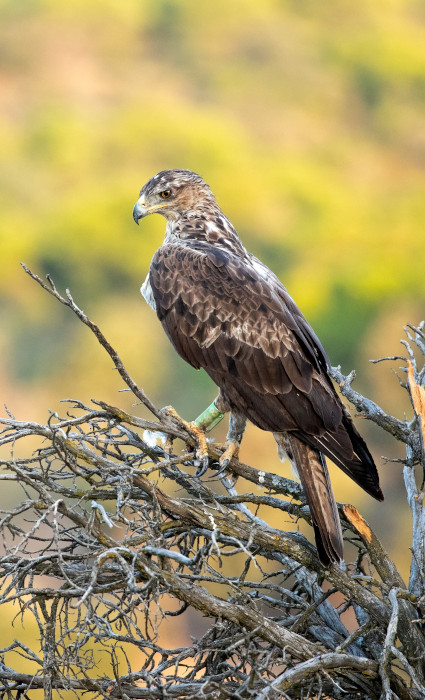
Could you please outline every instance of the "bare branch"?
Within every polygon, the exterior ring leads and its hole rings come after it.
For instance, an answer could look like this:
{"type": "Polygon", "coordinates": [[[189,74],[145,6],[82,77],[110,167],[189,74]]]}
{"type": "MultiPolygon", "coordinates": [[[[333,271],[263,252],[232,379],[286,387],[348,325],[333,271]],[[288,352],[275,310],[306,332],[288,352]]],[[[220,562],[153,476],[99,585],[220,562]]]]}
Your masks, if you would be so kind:
{"type": "Polygon", "coordinates": [[[77,305],[74,301],[69,290],[66,290],[66,299],[59,293],[51,277],[47,275],[48,285],[39,276],[34,273],[23,263],[21,264],[26,273],[46,291],[54,297],[61,303],[71,309],[84,324],[89,327],[94,334],[100,344],[106,351],[112,360],[121,377],[136,397],[158,418],[161,413],[148,398],[141,388],[139,388],[135,382],[130,376],[124,366],[118,354],[106,339],[96,324],[92,322],[82,310],[77,305]]]}
{"type": "Polygon", "coordinates": [[[347,398],[364,417],[372,421],[399,440],[411,446],[413,450],[418,450],[418,437],[414,430],[410,428],[406,421],[401,421],[394,417],[387,414],[376,403],[371,400],[366,398],[354,390],[351,385],[355,377],[355,373],[353,370],[349,375],[345,376],[341,373],[340,367],[332,367],[330,372],[333,378],[338,384],[342,395],[347,398]]]}
{"type": "Polygon", "coordinates": [[[2,584],[0,603],[13,603],[19,612],[15,625],[16,641],[0,650],[0,696],[19,697],[32,690],[43,690],[48,699],[56,691],[91,698],[269,698],[327,697],[338,700],[390,698],[417,700],[425,695],[425,636],[421,622],[425,615],[425,527],[422,486],[418,487],[415,472],[421,459],[420,421],[425,370],[414,357],[425,350],[424,327],[407,326],[406,355],[410,374],[404,388],[410,390],[416,417],[409,423],[387,415],[378,405],[351,389],[354,372],[347,377],[333,370],[344,394],[363,414],[406,444],[405,480],[413,523],[412,567],[408,588],[375,533],[353,505],[338,506],[355,561],[324,570],[311,543],[297,531],[297,519],[311,520],[300,485],[292,481],[233,460],[229,469],[238,483],[223,475],[213,478],[223,448],[207,443],[212,479],[195,479],[194,436],[155,407],[129,375],[119,357],[99,329],[75,303],[69,291],[62,297],[49,277],[46,283],[26,268],[26,272],[52,296],[73,311],[92,332],[113,361],[128,388],[156,417],[151,422],[98,400],[90,407],[77,400],[67,400],[65,418],[51,412],[45,424],[17,419],[9,413],[0,419],[1,479],[5,491],[10,488],[10,500],[0,513],[0,573],[2,584]],[[188,449],[173,455],[150,439],[150,434],[181,438],[188,449]],[[169,649],[164,644],[169,617],[181,619],[181,647],[169,649]],[[200,614],[209,626],[202,636],[183,635],[188,619],[200,614]],[[291,523],[292,531],[273,529],[268,523],[270,509],[277,509],[291,523]],[[29,649],[24,628],[30,621],[36,623],[41,644],[29,649]],[[29,666],[26,674],[15,669],[17,655],[29,666]],[[29,457],[26,438],[36,450],[29,457]],[[253,492],[245,492],[241,484],[248,483],[253,492]]]}

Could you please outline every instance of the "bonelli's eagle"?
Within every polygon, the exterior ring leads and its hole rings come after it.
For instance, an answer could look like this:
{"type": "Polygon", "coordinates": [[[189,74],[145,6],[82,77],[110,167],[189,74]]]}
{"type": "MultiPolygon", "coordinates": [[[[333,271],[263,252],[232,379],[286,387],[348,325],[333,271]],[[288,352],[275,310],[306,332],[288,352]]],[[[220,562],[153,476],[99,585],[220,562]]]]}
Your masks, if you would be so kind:
{"type": "Polygon", "coordinates": [[[196,369],[203,368],[221,390],[214,404],[220,412],[230,411],[228,447],[221,461],[225,466],[239,446],[247,419],[260,428],[274,434],[281,457],[287,456],[296,467],[311,511],[319,556],[326,566],[343,558],[343,544],[340,522],[325,460],[326,455],[367,492],[378,500],[383,499],[376,467],[368,449],[336,392],[329,375],[329,360],[318,338],[278,278],[259,260],[246,250],[232,225],[220,209],[210,188],[200,176],[188,170],[176,169],[159,172],[143,186],[133,212],[135,222],[152,213],[162,214],[167,221],[164,243],[154,254],[142,293],[155,311],[169,339],[180,356],[196,369]]]}

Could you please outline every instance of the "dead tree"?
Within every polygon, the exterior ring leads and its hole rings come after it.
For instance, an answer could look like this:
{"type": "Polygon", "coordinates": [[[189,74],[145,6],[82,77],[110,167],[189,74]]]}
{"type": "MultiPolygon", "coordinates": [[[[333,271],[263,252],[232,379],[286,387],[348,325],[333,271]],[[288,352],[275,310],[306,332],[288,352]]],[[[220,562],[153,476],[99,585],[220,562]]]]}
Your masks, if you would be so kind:
{"type": "MultiPolygon", "coordinates": [[[[26,270],[52,296],[68,307],[88,326],[108,353],[133,397],[151,411],[151,421],[96,400],[89,406],[68,398],[62,416],[52,413],[44,425],[15,419],[11,414],[1,420],[0,443],[6,458],[1,459],[3,490],[10,488],[10,506],[1,512],[1,604],[16,605],[16,640],[0,654],[0,698],[60,697],[115,698],[249,698],[274,700],[280,698],[425,699],[425,511],[424,507],[425,355],[424,325],[406,327],[404,366],[407,374],[401,385],[409,394],[413,409],[412,420],[398,420],[352,389],[353,372],[347,378],[336,368],[332,375],[356,411],[404,443],[406,452],[403,471],[413,526],[411,577],[407,585],[372,529],[352,505],[338,505],[352,562],[324,570],[310,541],[299,533],[272,529],[267,521],[271,508],[310,522],[310,515],[298,483],[233,460],[228,475],[212,480],[194,478],[194,437],[156,408],[128,373],[117,354],[94,323],[77,306],[68,291],[63,298],[49,277],[46,282],[26,270]],[[208,620],[207,630],[181,648],[166,648],[161,640],[161,625],[170,616],[188,615],[195,610],[208,620]],[[23,627],[36,621],[40,647],[29,648],[23,627]],[[152,434],[182,441],[180,450],[152,443],[152,434]],[[247,493],[235,487],[238,476],[253,486],[247,493]],[[27,439],[37,443],[30,457],[24,450],[27,439]],[[347,611],[352,611],[353,626],[349,631],[344,623],[347,611]],[[26,673],[16,668],[16,658],[25,659],[26,673]],[[22,497],[11,503],[19,488],[22,497]]],[[[219,446],[209,443],[210,469],[218,469],[219,446]]]]}

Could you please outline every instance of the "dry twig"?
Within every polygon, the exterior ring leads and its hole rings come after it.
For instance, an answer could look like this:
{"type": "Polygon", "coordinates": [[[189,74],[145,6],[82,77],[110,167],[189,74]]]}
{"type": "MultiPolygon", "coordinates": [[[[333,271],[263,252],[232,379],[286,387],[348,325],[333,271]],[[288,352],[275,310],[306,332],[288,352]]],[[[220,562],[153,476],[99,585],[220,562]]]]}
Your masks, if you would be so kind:
{"type": "MultiPolygon", "coordinates": [[[[220,489],[212,482],[194,480],[193,456],[185,451],[173,456],[144,439],[144,430],[161,432],[192,445],[194,439],[162,414],[135,383],[98,327],[77,307],[69,292],[63,298],[49,278],[48,284],[26,269],[33,279],[80,318],[92,330],[135,397],[153,412],[154,420],[146,420],[98,400],[91,407],[69,399],[65,416],[51,415],[45,425],[15,419],[9,415],[0,420],[0,442],[5,456],[0,462],[4,488],[21,489],[22,498],[0,513],[2,605],[14,603],[23,622],[35,621],[41,642],[38,650],[27,647],[24,634],[0,652],[0,697],[10,698],[38,690],[48,699],[55,690],[89,698],[302,698],[398,698],[402,700],[423,698],[425,637],[420,621],[425,612],[423,492],[416,485],[413,466],[405,466],[405,478],[413,515],[414,530],[412,570],[408,588],[376,536],[357,512],[341,506],[342,519],[355,553],[354,563],[324,571],[313,546],[300,533],[274,529],[267,525],[271,508],[292,518],[310,518],[299,484],[235,461],[231,471],[251,484],[252,492],[239,493],[225,476],[220,489]],[[186,616],[196,610],[210,621],[206,633],[178,648],[165,648],[158,633],[169,617],[186,616]],[[359,628],[347,630],[342,614],[351,608],[359,628]],[[28,673],[18,672],[14,665],[17,654],[26,660],[28,673]],[[31,457],[26,454],[25,443],[28,438],[39,442],[31,457]]],[[[353,379],[333,370],[344,394],[369,418],[407,444],[409,465],[423,460],[417,420],[409,423],[386,415],[382,409],[350,388],[353,379]]],[[[408,341],[423,351],[423,326],[409,329],[408,341]]],[[[425,373],[409,355],[416,387],[423,387],[425,373]]],[[[209,444],[210,468],[218,468],[219,447],[209,444]]]]}

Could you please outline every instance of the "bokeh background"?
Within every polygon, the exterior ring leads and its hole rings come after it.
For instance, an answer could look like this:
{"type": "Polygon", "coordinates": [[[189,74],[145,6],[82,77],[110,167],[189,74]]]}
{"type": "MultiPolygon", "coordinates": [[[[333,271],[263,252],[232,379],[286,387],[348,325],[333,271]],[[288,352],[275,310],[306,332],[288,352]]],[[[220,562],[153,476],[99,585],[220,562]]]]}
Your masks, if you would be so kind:
{"type": "MultiPolygon", "coordinates": [[[[18,418],[46,421],[48,409],[61,411],[60,399],[70,396],[86,401],[95,396],[135,411],[110,362],[88,330],[25,275],[19,264],[22,260],[38,274],[50,273],[60,289],[70,288],[76,301],[101,328],[120,354],[131,374],[158,405],[173,404],[184,417],[193,418],[216,395],[212,382],[177,359],[155,317],[138,292],[153,253],[163,239],[164,219],[151,216],[137,229],[130,214],[141,186],[160,169],[179,167],[195,170],[207,180],[248,248],[276,271],[320,336],[334,364],[341,364],[345,373],[357,368],[357,388],[399,417],[412,412],[393,371],[401,363],[370,365],[369,359],[402,352],[399,342],[405,322],[418,323],[425,315],[424,221],[425,217],[425,8],[421,1],[398,0],[319,3],[308,0],[216,0],[202,3],[191,0],[0,0],[0,353],[0,399],[18,418]]],[[[371,522],[405,574],[410,556],[410,524],[400,465],[383,463],[380,456],[400,456],[400,448],[382,433],[362,423],[381,473],[387,501],[379,507],[334,468],[332,476],[338,500],[354,502],[371,522]]],[[[278,461],[273,438],[251,427],[243,445],[242,460],[287,475],[287,468],[278,461]]]]}

